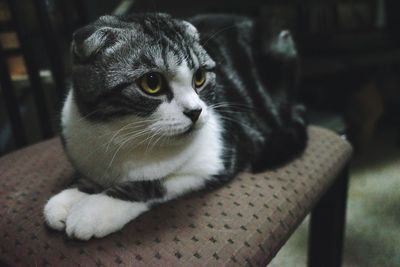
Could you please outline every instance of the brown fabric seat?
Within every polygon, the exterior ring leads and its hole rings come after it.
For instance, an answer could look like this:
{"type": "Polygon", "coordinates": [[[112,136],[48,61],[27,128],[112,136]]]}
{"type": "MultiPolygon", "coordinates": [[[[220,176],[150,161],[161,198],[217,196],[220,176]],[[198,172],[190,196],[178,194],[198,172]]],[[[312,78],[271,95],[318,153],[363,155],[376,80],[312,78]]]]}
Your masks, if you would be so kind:
{"type": "Polygon", "coordinates": [[[202,192],[158,206],[127,225],[123,230],[102,239],[97,239],[86,242],[67,240],[64,234],[50,230],[45,227],[42,212],[43,206],[49,197],[63,188],[70,182],[73,170],[64,155],[59,139],[53,139],[10,154],[0,159],[0,264],[39,266],[45,265],[56,266],[115,266],[119,265],[132,266],[264,266],[269,262],[331,184],[336,176],[346,163],[351,155],[351,146],[337,135],[327,130],[311,126],[308,131],[310,139],[305,154],[284,167],[258,174],[244,173],[223,188],[210,192],[202,192]]]}

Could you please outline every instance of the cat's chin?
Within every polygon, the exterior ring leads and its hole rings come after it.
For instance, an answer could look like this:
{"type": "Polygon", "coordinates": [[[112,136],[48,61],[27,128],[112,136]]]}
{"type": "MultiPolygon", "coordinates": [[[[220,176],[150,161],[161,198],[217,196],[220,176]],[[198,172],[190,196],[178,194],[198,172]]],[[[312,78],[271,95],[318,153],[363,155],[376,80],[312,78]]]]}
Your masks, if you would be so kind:
{"type": "Polygon", "coordinates": [[[176,138],[178,139],[188,137],[193,135],[204,126],[205,122],[203,121],[195,124],[191,124],[185,127],[179,128],[171,129],[164,133],[163,135],[168,138],[176,138]]]}
{"type": "Polygon", "coordinates": [[[179,138],[185,138],[193,136],[195,133],[199,128],[194,126],[193,124],[192,126],[191,126],[186,130],[182,132],[175,135],[174,137],[179,138]]]}
{"type": "Polygon", "coordinates": [[[198,131],[200,127],[197,127],[193,125],[190,126],[185,128],[181,130],[177,130],[169,133],[167,136],[167,138],[173,140],[171,141],[178,139],[183,139],[191,137],[198,131]]]}
{"type": "Polygon", "coordinates": [[[202,127],[202,125],[191,125],[191,126],[181,130],[177,130],[169,132],[168,134],[164,135],[164,141],[159,141],[159,146],[163,147],[170,146],[177,146],[184,145],[191,142],[192,139],[195,138],[202,127]]]}

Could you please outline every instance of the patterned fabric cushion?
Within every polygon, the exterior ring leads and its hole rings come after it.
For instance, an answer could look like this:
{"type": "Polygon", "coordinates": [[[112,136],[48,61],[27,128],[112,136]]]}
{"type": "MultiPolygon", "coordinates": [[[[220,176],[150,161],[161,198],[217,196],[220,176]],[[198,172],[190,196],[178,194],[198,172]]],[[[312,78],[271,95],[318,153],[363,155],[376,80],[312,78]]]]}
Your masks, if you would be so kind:
{"type": "Polygon", "coordinates": [[[42,209],[47,199],[67,185],[70,181],[73,170],[64,155],[59,139],[53,139],[10,154],[0,159],[0,265],[21,266],[115,266],[119,265],[132,266],[246,266],[265,266],[273,257],[328,187],[351,156],[351,148],[348,143],[335,134],[327,130],[315,127],[309,127],[310,140],[304,155],[284,167],[258,174],[244,173],[228,185],[215,191],[197,193],[159,206],[130,223],[121,231],[104,238],[84,242],[68,240],[64,234],[50,230],[44,225],[42,209]]]}

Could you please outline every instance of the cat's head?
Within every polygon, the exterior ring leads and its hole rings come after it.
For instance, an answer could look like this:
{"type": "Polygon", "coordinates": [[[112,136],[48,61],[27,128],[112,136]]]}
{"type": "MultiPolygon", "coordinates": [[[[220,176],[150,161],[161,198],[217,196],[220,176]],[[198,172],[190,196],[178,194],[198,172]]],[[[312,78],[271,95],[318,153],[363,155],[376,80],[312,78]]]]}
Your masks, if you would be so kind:
{"type": "Polygon", "coordinates": [[[73,85],[74,99],[81,115],[92,122],[105,124],[118,120],[139,125],[137,130],[143,130],[165,136],[178,136],[199,128],[206,123],[209,113],[207,106],[213,102],[215,81],[214,62],[199,43],[199,35],[195,27],[187,21],[175,19],[165,14],[139,14],[126,17],[104,16],[93,23],[74,32],[72,47],[73,59],[73,85]]]}

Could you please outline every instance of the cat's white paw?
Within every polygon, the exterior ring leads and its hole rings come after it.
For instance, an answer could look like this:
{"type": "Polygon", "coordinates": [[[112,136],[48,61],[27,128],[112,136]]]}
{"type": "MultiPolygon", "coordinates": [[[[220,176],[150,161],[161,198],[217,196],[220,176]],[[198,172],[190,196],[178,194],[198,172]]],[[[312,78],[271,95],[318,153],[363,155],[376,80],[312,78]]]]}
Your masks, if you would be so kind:
{"type": "Polygon", "coordinates": [[[117,199],[101,194],[95,194],[83,199],[72,208],[68,216],[66,223],[66,232],[69,237],[83,240],[87,240],[93,237],[103,237],[111,233],[119,230],[127,223],[148,209],[147,205],[143,203],[125,201],[117,199]]]}
{"type": "Polygon", "coordinates": [[[49,199],[45,206],[43,211],[46,222],[50,227],[56,230],[63,230],[65,227],[65,223],[68,216],[70,210],[73,205],[78,202],[87,195],[87,194],[80,191],[74,188],[64,190],[58,194],[49,199]]]}

